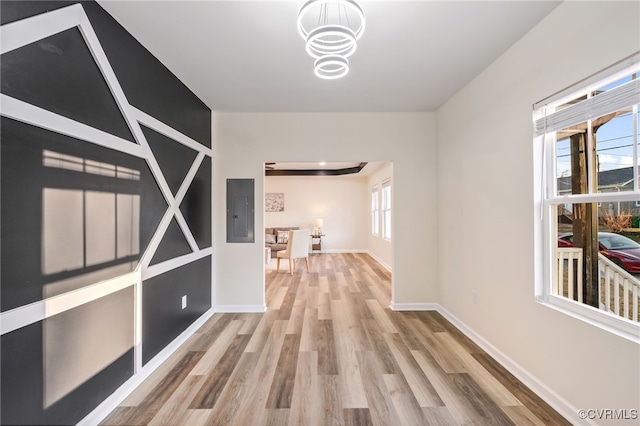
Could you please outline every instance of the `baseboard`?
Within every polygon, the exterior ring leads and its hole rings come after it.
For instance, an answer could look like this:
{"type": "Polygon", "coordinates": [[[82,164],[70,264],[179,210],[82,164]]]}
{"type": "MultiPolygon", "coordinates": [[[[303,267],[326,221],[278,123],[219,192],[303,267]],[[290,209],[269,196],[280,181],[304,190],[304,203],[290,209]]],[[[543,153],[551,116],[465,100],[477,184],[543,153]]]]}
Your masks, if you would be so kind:
{"type": "Polygon", "coordinates": [[[390,307],[391,311],[425,311],[438,310],[440,306],[436,303],[396,303],[391,300],[390,307]]]}
{"type": "Polygon", "coordinates": [[[473,341],[519,380],[533,391],[537,395],[564,417],[573,424],[577,424],[596,425],[597,424],[588,419],[583,419],[578,416],[579,410],[525,369],[485,339],[439,304],[434,304],[438,312],[469,338],[473,341]]]}
{"type": "Polygon", "coordinates": [[[389,272],[392,273],[392,268],[372,252],[369,250],[365,251],[377,262],[389,272]]]}
{"type": "Polygon", "coordinates": [[[216,313],[263,313],[267,311],[266,303],[262,305],[215,305],[214,309],[216,313]]]}
{"type": "Polygon", "coordinates": [[[206,321],[212,317],[215,312],[213,309],[209,309],[186,329],[168,345],[146,364],[142,369],[123,384],[113,393],[77,424],[79,426],[91,426],[99,424],[128,396],[163,363],[203,325],[206,321]]]}

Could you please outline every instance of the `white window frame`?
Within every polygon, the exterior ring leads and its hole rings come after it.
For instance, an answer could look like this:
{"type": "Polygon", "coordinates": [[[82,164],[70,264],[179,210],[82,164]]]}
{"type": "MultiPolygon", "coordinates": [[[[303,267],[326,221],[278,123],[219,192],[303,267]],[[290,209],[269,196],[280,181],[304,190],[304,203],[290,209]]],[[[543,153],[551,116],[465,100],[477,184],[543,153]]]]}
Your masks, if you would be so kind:
{"type": "Polygon", "coordinates": [[[391,178],[382,181],[381,193],[382,191],[381,201],[382,205],[381,210],[382,238],[388,241],[391,241],[392,231],[391,229],[392,223],[391,217],[392,213],[392,209],[391,178]]]}
{"type": "Polygon", "coordinates": [[[637,201],[640,197],[638,185],[638,102],[633,105],[633,111],[636,116],[633,122],[634,190],[614,193],[598,193],[592,184],[587,194],[577,194],[557,195],[555,161],[555,130],[547,133],[541,130],[540,123],[547,119],[545,114],[552,115],[555,107],[633,73],[640,72],[640,51],[630,57],[534,105],[534,139],[536,158],[535,162],[536,178],[536,217],[542,219],[536,223],[537,260],[535,296],[538,302],[637,343],[640,343],[640,324],[630,321],[607,312],[576,301],[571,300],[553,293],[554,267],[557,239],[555,207],[566,204],[587,203],[599,203],[613,201],[637,201]]]}
{"type": "Polygon", "coordinates": [[[373,236],[380,236],[380,202],[379,189],[377,184],[372,186],[371,193],[371,231],[373,236]]]}

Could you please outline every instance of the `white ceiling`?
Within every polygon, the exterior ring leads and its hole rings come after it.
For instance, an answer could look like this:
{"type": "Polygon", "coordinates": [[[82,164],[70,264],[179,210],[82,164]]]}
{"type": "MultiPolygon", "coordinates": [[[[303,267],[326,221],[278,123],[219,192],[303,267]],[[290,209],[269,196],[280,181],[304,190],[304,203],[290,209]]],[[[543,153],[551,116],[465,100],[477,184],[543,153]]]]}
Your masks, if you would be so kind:
{"type": "Polygon", "coordinates": [[[561,2],[557,1],[360,1],[367,18],[366,29],[350,62],[351,70],[345,78],[338,80],[321,80],[313,75],[313,59],[306,54],[304,43],[296,29],[296,13],[305,0],[275,1],[179,1],[97,0],[100,4],[214,111],[265,112],[434,111],[503,53],[561,2]]]}

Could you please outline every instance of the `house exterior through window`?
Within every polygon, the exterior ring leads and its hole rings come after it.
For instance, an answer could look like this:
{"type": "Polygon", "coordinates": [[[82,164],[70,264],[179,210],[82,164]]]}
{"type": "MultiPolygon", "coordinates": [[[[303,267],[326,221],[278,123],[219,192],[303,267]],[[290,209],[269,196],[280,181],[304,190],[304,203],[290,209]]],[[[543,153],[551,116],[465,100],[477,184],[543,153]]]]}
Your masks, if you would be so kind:
{"type": "Polygon", "coordinates": [[[640,190],[638,157],[640,133],[638,109],[640,102],[640,53],[534,106],[535,144],[542,144],[542,170],[538,170],[542,183],[541,211],[544,235],[544,287],[538,296],[545,302],[576,312],[622,332],[637,336],[640,305],[640,190]]]}

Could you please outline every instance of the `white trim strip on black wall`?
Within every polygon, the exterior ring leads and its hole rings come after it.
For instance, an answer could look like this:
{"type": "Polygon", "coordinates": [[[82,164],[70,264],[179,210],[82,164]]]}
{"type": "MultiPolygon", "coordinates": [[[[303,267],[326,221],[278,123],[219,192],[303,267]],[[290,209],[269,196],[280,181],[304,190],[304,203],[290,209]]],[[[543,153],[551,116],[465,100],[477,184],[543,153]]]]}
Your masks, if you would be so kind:
{"type": "Polygon", "coordinates": [[[139,270],[107,280],[56,296],[52,297],[7,311],[3,312],[0,318],[0,329],[2,335],[82,305],[106,296],[123,289],[140,283],[141,277],[139,270]]]}
{"type": "Polygon", "coordinates": [[[203,153],[209,157],[213,157],[213,150],[203,145],[180,132],[172,128],[146,113],[131,105],[129,106],[130,112],[128,113],[140,123],[151,128],[167,137],[176,141],[196,151],[203,153]]]}
{"type": "Polygon", "coordinates": [[[3,25],[0,30],[0,54],[3,54],[79,25],[81,21],[81,16],[86,14],[80,4],[76,4],[67,7],[7,24],[3,25]]]}
{"type": "Polygon", "coordinates": [[[88,142],[137,157],[144,158],[146,154],[141,146],[116,136],[95,128],[33,105],[11,97],[4,94],[0,94],[0,114],[7,117],[32,125],[88,142]]]}

